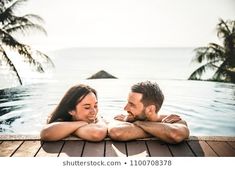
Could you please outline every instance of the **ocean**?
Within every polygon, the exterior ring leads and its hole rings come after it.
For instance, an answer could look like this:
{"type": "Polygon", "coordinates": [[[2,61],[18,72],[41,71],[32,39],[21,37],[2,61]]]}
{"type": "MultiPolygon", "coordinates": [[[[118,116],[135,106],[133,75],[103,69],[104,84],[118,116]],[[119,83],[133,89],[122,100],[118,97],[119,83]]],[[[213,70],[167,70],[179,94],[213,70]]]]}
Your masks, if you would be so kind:
{"type": "Polygon", "coordinates": [[[203,81],[195,81],[187,80],[190,74],[198,65],[191,63],[192,58],[195,54],[192,48],[70,48],[51,51],[47,53],[52,59],[55,65],[55,69],[44,74],[40,74],[35,72],[30,72],[28,68],[23,68],[22,63],[19,68],[24,85],[20,87],[12,74],[7,74],[7,71],[1,71],[0,86],[0,134],[38,134],[45,124],[47,116],[56,106],[67,90],[72,86],[79,83],[87,84],[98,90],[99,113],[111,122],[115,114],[126,113],[123,109],[126,103],[128,93],[132,84],[142,81],[150,80],[158,83],[165,95],[165,101],[159,113],[166,114],[177,113],[186,121],[190,129],[190,134],[200,136],[235,136],[235,85],[227,83],[203,81]],[[119,79],[103,79],[87,80],[87,78],[101,70],[105,70],[119,79]]]}

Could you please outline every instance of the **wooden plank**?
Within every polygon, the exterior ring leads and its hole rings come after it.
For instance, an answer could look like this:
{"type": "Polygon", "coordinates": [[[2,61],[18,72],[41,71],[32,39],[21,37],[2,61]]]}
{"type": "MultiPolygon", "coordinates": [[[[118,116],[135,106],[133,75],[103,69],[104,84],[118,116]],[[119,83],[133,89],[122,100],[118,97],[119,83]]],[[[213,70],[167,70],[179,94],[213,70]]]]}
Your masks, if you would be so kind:
{"type": "MultiPolygon", "coordinates": [[[[16,134],[18,135],[14,135],[10,134],[12,135],[0,135],[0,141],[22,141],[27,140],[36,141],[40,141],[40,135],[22,135],[16,134]]],[[[192,140],[199,141],[197,140],[212,141],[235,141],[235,137],[233,136],[190,136],[188,140],[192,140]]],[[[70,136],[68,137],[62,140],[82,140],[79,138],[74,136],[70,136]]],[[[143,140],[159,140],[158,138],[152,137],[153,138],[140,139],[143,140]]]]}
{"type": "Polygon", "coordinates": [[[196,155],[196,156],[203,157],[213,157],[218,156],[208,144],[204,141],[188,141],[188,143],[191,148],[196,155]]]}
{"type": "Polygon", "coordinates": [[[130,156],[146,157],[150,156],[149,155],[149,153],[145,143],[145,141],[135,140],[137,141],[131,141],[126,143],[127,147],[127,155],[130,156]]]}
{"type": "Polygon", "coordinates": [[[82,156],[85,157],[103,157],[104,155],[105,143],[104,141],[100,142],[87,142],[89,141],[85,142],[85,144],[82,156]]]}
{"type": "Polygon", "coordinates": [[[188,140],[192,140],[197,141],[201,140],[206,141],[235,141],[235,137],[233,136],[190,136],[188,140]]]}
{"type": "Polygon", "coordinates": [[[39,151],[36,155],[38,157],[57,157],[59,155],[60,151],[61,150],[64,143],[64,141],[58,141],[54,142],[43,142],[43,144],[39,151]]]}
{"type": "Polygon", "coordinates": [[[235,141],[230,141],[226,143],[230,144],[229,145],[235,149],[235,141]]]}
{"type": "Polygon", "coordinates": [[[180,157],[191,157],[195,156],[185,141],[183,142],[182,142],[178,144],[172,145],[174,144],[169,145],[169,147],[173,155],[173,156],[180,157]]]}
{"type": "Polygon", "coordinates": [[[13,155],[13,157],[34,157],[40,148],[41,146],[41,142],[39,141],[24,141],[24,142],[19,148],[13,155]]]}
{"type": "Polygon", "coordinates": [[[127,156],[125,143],[125,142],[108,141],[107,142],[106,140],[105,156],[108,157],[125,157],[127,156]]]}
{"type": "Polygon", "coordinates": [[[61,157],[81,157],[83,149],[84,143],[84,141],[80,140],[75,140],[77,141],[73,140],[74,141],[70,140],[72,141],[66,141],[64,145],[62,150],[61,151],[59,155],[61,157]]]}
{"type": "Polygon", "coordinates": [[[146,141],[149,152],[151,157],[170,157],[172,156],[170,151],[167,145],[161,141],[157,140],[150,140],[146,141]]]}
{"type": "Polygon", "coordinates": [[[3,141],[3,142],[0,146],[0,157],[4,157],[11,156],[17,149],[22,143],[24,141],[3,141]]]}
{"type": "Polygon", "coordinates": [[[219,141],[207,141],[207,142],[211,147],[219,156],[224,157],[234,157],[235,155],[235,151],[228,143],[219,141]]]}
{"type": "Polygon", "coordinates": [[[41,144],[40,140],[34,140],[32,139],[24,141],[22,140],[16,140],[20,138],[18,136],[14,141],[6,140],[0,140],[0,156],[34,156],[36,153],[36,156],[89,156],[87,157],[97,156],[99,157],[106,156],[110,157],[121,156],[171,156],[169,155],[177,156],[230,156],[235,157],[235,142],[232,137],[228,139],[230,140],[224,141],[224,137],[219,138],[219,141],[210,139],[214,137],[212,137],[208,140],[199,141],[195,139],[175,145],[169,145],[162,142],[158,140],[151,139],[139,140],[128,142],[115,142],[108,139],[102,142],[97,143],[93,142],[86,142],[82,140],[78,139],[70,139],[64,140],[57,142],[43,142],[41,144]],[[40,149],[40,147],[43,143],[43,145],[40,149]]]}
{"type": "Polygon", "coordinates": [[[11,135],[0,135],[0,140],[7,141],[22,141],[26,140],[37,141],[35,140],[40,141],[40,135],[17,135],[19,134],[15,135],[9,134],[11,135]]]}

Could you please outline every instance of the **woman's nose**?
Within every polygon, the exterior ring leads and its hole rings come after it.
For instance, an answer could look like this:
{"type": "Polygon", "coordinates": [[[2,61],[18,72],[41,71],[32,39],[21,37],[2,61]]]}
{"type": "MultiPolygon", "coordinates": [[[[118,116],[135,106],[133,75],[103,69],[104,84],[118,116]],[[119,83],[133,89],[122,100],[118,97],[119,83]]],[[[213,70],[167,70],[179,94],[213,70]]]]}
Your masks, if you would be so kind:
{"type": "Polygon", "coordinates": [[[95,114],[96,113],[96,109],[95,108],[91,108],[90,112],[91,114],[95,114]]]}

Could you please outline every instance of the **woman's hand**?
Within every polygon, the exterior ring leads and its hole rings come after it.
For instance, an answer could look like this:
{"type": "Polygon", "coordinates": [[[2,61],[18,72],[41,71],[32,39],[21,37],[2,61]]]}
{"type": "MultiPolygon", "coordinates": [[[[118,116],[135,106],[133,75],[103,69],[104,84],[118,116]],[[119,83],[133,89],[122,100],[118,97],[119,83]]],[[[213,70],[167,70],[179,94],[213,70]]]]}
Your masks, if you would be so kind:
{"type": "Polygon", "coordinates": [[[84,121],[77,121],[78,127],[79,128],[88,124],[90,124],[88,122],[84,121]]]}

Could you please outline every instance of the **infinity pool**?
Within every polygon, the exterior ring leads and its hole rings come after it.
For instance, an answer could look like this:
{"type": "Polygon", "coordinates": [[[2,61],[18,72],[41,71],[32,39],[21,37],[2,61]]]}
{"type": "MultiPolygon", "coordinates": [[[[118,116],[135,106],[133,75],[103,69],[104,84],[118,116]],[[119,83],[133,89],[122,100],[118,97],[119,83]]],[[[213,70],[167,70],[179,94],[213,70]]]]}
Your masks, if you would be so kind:
{"type": "MultiPolygon", "coordinates": [[[[180,80],[157,80],[151,79],[158,82],[165,94],[165,100],[160,113],[176,113],[180,115],[187,121],[192,135],[200,135],[207,136],[211,135],[228,136],[235,136],[235,98],[234,93],[235,89],[235,85],[222,83],[180,80]]],[[[23,86],[2,90],[0,90],[0,134],[38,134],[45,123],[48,114],[53,110],[69,87],[74,84],[63,82],[65,83],[56,82],[36,84],[23,86]]],[[[88,84],[98,90],[99,113],[104,116],[107,120],[112,121],[114,114],[125,113],[123,109],[125,105],[130,86],[139,80],[122,80],[118,79],[110,80],[85,80],[78,82],[88,84]]],[[[140,81],[145,79],[139,79],[140,81]]]]}

